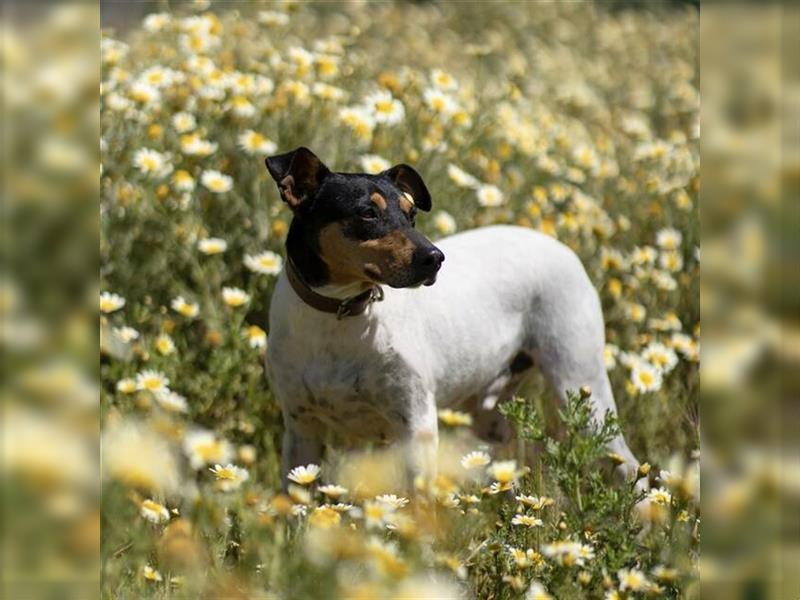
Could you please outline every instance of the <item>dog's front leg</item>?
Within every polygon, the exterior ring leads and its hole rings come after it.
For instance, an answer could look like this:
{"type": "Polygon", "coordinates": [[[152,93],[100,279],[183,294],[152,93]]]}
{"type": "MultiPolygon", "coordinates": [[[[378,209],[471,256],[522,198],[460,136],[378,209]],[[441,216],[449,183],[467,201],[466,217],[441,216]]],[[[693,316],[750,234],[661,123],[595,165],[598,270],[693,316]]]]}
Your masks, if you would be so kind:
{"type": "Polygon", "coordinates": [[[406,459],[409,478],[412,485],[420,479],[427,482],[432,481],[437,476],[438,450],[438,428],[436,404],[433,393],[427,393],[422,401],[418,401],[412,404],[407,419],[406,459]]]}
{"type": "Polygon", "coordinates": [[[321,465],[323,449],[322,443],[318,437],[314,436],[305,435],[288,425],[283,435],[282,450],[282,484],[284,491],[287,490],[289,482],[288,477],[289,472],[295,467],[311,464],[321,465]]]}

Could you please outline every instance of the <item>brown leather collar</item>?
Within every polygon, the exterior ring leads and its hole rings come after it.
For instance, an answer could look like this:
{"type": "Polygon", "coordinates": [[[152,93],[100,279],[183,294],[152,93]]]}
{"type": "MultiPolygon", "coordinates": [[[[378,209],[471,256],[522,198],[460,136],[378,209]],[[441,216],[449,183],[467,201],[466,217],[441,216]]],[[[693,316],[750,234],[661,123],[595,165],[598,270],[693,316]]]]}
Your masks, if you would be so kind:
{"type": "Polygon", "coordinates": [[[293,289],[303,302],[315,309],[323,312],[335,314],[339,320],[347,316],[355,316],[363,314],[371,303],[383,300],[383,291],[381,287],[376,285],[358,295],[342,300],[321,295],[312,290],[308,284],[304,281],[294,265],[292,260],[287,257],[286,266],[287,277],[293,289]]]}

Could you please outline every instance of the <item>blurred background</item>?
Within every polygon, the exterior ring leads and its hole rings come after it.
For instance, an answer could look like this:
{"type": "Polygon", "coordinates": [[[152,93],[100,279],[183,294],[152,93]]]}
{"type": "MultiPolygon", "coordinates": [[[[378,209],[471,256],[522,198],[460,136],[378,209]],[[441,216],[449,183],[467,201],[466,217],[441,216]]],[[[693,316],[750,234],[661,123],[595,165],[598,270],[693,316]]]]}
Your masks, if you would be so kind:
{"type": "MultiPolygon", "coordinates": [[[[98,365],[98,253],[100,26],[117,28],[121,34],[152,10],[164,10],[167,3],[105,3],[101,6],[9,2],[3,11],[3,235],[0,310],[3,356],[3,561],[3,598],[95,598],[100,576],[98,365]]],[[[704,595],[714,598],[797,598],[799,593],[800,533],[800,465],[798,391],[800,336],[798,289],[798,177],[800,173],[797,106],[800,95],[797,66],[798,12],[792,5],[703,5],[700,27],[701,54],[702,248],[701,304],[702,532],[701,576],[704,595]]],[[[642,8],[643,3],[618,3],[608,9],[642,8]]]]}

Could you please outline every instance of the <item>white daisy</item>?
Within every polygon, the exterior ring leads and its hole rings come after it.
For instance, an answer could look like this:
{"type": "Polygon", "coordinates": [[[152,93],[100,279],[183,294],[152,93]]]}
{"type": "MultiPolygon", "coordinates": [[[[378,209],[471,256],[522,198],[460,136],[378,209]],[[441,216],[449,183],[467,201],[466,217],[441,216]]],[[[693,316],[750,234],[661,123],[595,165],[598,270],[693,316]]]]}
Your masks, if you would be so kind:
{"type": "Polygon", "coordinates": [[[246,338],[251,348],[258,349],[266,348],[267,344],[267,334],[262,328],[256,325],[250,325],[244,332],[246,338]]]}
{"type": "Polygon", "coordinates": [[[223,300],[225,304],[231,307],[240,307],[248,303],[252,297],[243,290],[236,287],[223,287],[222,292],[223,300]]]}
{"type": "Polygon", "coordinates": [[[243,483],[249,479],[249,473],[246,469],[230,464],[224,466],[217,464],[209,470],[216,476],[216,486],[220,491],[229,492],[239,489],[243,483]]]}
{"type": "Polygon", "coordinates": [[[218,147],[217,144],[201,138],[199,134],[195,133],[188,134],[185,134],[180,137],[181,153],[191,156],[208,156],[216,151],[218,147]]]}
{"type": "Polygon", "coordinates": [[[188,411],[188,405],[185,397],[171,390],[164,390],[154,395],[157,402],[161,407],[170,412],[180,413],[184,413],[188,411]]]}
{"type": "Polygon", "coordinates": [[[360,163],[365,172],[369,174],[377,174],[390,168],[391,163],[379,155],[369,154],[367,155],[363,155],[360,159],[360,163]]]}
{"type": "Polygon", "coordinates": [[[233,458],[234,452],[230,443],[223,439],[217,437],[213,432],[202,429],[196,429],[186,433],[182,444],[184,452],[188,458],[193,469],[198,469],[206,465],[216,463],[223,463],[227,462],[233,458]]]}
{"type": "Polygon", "coordinates": [[[224,252],[227,248],[227,242],[220,238],[212,238],[201,239],[198,243],[198,249],[203,253],[209,255],[218,254],[224,252]]]}
{"type": "Polygon", "coordinates": [[[460,187],[471,188],[477,188],[480,184],[479,180],[454,164],[450,163],[447,168],[447,172],[448,176],[454,183],[460,187]]]}
{"type": "Polygon", "coordinates": [[[171,21],[171,15],[168,13],[153,13],[146,16],[143,21],[143,26],[145,30],[152,33],[161,31],[169,25],[171,21]]]}
{"type": "Polygon", "coordinates": [[[342,486],[333,484],[326,484],[318,488],[320,492],[329,497],[335,499],[340,497],[348,493],[348,489],[342,486]]]}
{"type": "Polygon", "coordinates": [[[682,234],[677,229],[671,228],[665,228],[658,231],[656,235],[656,242],[658,246],[664,250],[676,250],[680,248],[682,241],[682,234]]]}
{"type": "Polygon", "coordinates": [[[317,479],[321,469],[317,464],[310,464],[309,465],[296,467],[291,470],[288,475],[288,479],[300,485],[308,485],[317,479]]]}
{"type": "Polygon", "coordinates": [[[404,508],[409,502],[408,498],[403,497],[399,497],[394,494],[386,494],[382,495],[376,496],[375,500],[390,506],[396,509],[404,508]]]}
{"type": "Polygon", "coordinates": [[[491,458],[488,453],[481,451],[472,451],[463,456],[460,461],[463,468],[468,469],[473,469],[482,467],[487,465],[491,462],[491,458]]]}
{"type": "Polygon", "coordinates": [[[124,343],[129,343],[139,338],[139,333],[136,329],[126,326],[122,326],[124,327],[114,328],[113,332],[115,336],[124,343]]]}
{"type": "Polygon", "coordinates": [[[148,565],[145,565],[143,569],[143,577],[147,580],[151,582],[161,582],[163,579],[162,574],[148,565]]]}
{"type": "Polygon", "coordinates": [[[277,145],[263,135],[253,130],[247,130],[238,136],[238,144],[245,152],[251,155],[268,155],[274,153],[277,149],[277,145]]]}
{"type": "Polygon", "coordinates": [[[230,191],[233,185],[233,179],[229,176],[225,175],[218,171],[214,170],[205,170],[201,175],[201,182],[206,188],[215,193],[224,193],[230,191]]]}
{"type": "Polygon", "coordinates": [[[643,361],[638,361],[632,368],[630,377],[635,389],[640,393],[644,393],[657,391],[661,388],[662,382],[661,370],[643,361]]]}
{"type": "Polygon", "coordinates": [[[448,117],[454,114],[459,108],[455,100],[448,94],[439,89],[429,88],[424,91],[423,98],[426,105],[434,112],[442,116],[448,117]]]}
{"type": "Polygon", "coordinates": [[[150,177],[161,178],[170,173],[172,168],[166,155],[151,149],[145,148],[141,148],[134,154],[133,161],[135,167],[144,174],[150,177]]]}
{"type": "Polygon", "coordinates": [[[171,301],[171,308],[183,316],[189,318],[193,318],[197,316],[199,312],[199,305],[196,303],[191,303],[187,301],[181,296],[178,296],[171,301]]]}
{"type": "Polygon", "coordinates": [[[136,374],[136,386],[138,390],[151,392],[155,394],[168,390],[169,380],[162,372],[151,370],[144,370],[136,374]]]}
{"type": "Polygon", "coordinates": [[[374,119],[377,123],[381,123],[389,125],[394,125],[399,123],[404,119],[405,113],[404,106],[400,100],[393,98],[392,94],[385,90],[379,90],[367,96],[364,103],[371,112],[374,119]]]}
{"type": "Polygon", "coordinates": [[[280,26],[288,24],[289,20],[288,14],[276,11],[258,11],[257,18],[259,23],[266,26],[280,26]]]}
{"type": "Polygon", "coordinates": [[[430,76],[431,82],[438,88],[444,91],[455,91],[458,87],[458,82],[452,75],[440,69],[433,69],[430,76]]]}
{"type": "Polygon", "coordinates": [[[245,265],[250,271],[268,275],[276,275],[280,273],[283,265],[283,258],[278,254],[271,251],[265,251],[258,254],[252,255],[245,255],[244,260],[245,265]]]}
{"type": "Polygon", "coordinates": [[[483,184],[479,186],[476,192],[479,204],[485,207],[496,207],[501,205],[504,201],[504,197],[502,191],[496,186],[489,184],[483,184]]]}
{"type": "Polygon", "coordinates": [[[169,513],[166,507],[152,500],[148,499],[143,501],[140,507],[140,513],[142,517],[151,522],[157,524],[165,522],[169,520],[169,513]]]}
{"type": "Polygon", "coordinates": [[[642,352],[642,358],[664,373],[668,373],[676,366],[678,359],[675,351],[661,343],[655,342],[651,342],[642,352]]]}
{"type": "Polygon", "coordinates": [[[174,114],[171,120],[173,128],[179,133],[185,133],[191,131],[196,128],[197,124],[195,116],[193,114],[186,112],[179,112],[174,114]]]}
{"type": "Polygon", "coordinates": [[[169,335],[165,334],[161,334],[156,338],[155,345],[157,351],[162,355],[169,355],[175,352],[176,347],[173,340],[169,335]]]}
{"type": "Polygon", "coordinates": [[[131,394],[135,392],[137,388],[137,385],[135,380],[131,378],[125,378],[118,381],[116,385],[116,389],[121,393],[127,394],[131,394]]]}
{"type": "Polygon", "coordinates": [[[457,228],[455,219],[451,214],[445,211],[438,211],[434,217],[433,222],[435,229],[442,235],[449,235],[454,233],[457,228]]]}

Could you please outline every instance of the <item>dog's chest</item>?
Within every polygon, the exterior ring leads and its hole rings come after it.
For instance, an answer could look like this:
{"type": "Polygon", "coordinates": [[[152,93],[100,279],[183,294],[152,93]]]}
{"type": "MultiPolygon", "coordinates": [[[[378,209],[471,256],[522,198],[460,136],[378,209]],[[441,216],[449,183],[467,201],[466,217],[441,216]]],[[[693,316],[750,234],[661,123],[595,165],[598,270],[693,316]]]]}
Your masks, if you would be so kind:
{"type": "Polygon", "coordinates": [[[285,414],[298,426],[314,433],[331,432],[345,439],[388,441],[396,438],[401,434],[408,422],[407,399],[407,368],[399,357],[391,352],[378,353],[370,352],[349,353],[340,345],[332,344],[304,351],[301,361],[286,360],[286,355],[278,353],[272,360],[272,371],[280,381],[283,391],[281,398],[285,414]]]}

